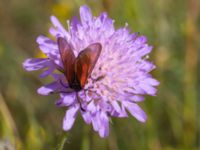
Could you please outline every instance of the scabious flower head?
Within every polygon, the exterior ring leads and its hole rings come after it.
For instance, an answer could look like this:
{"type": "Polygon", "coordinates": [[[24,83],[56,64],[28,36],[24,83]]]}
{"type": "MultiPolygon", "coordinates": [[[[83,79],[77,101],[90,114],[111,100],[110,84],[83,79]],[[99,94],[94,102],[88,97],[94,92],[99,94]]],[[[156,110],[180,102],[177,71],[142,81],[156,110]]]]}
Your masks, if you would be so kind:
{"type": "Polygon", "coordinates": [[[67,109],[63,122],[63,129],[66,131],[70,130],[74,123],[78,112],[80,112],[84,120],[88,124],[92,124],[94,130],[102,137],[108,136],[109,132],[109,118],[114,117],[128,117],[127,111],[140,122],[145,122],[147,118],[145,112],[141,109],[137,103],[144,100],[144,95],[150,95],[154,96],[157,92],[155,87],[160,83],[149,74],[155,67],[152,63],[148,61],[146,56],[151,52],[152,46],[147,45],[147,38],[144,36],[140,36],[136,33],[131,34],[126,24],[124,28],[115,29],[113,25],[114,21],[108,17],[106,13],[102,13],[99,17],[94,17],[88,7],[85,5],[80,7],[80,22],[75,16],[71,21],[67,21],[68,25],[67,29],[62,26],[55,16],[51,16],[51,21],[53,25],[48,31],[56,38],[52,39],[42,35],[37,38],[37,42],[41,50],[48,58],[34,58],[28,59],[22,64],[27,71],[40,70],[44,70],[40,77],[52,76],[53,80],[52,82],[39,88],[37,93],[44,95],[48,95],[52,93],[59,93],[60,99],[56,101],[56,105],[60,107],[65,106],[67,109]],[[84,49],[93,43],[100,43],[102,47],[100,55],[84,87],[78,92],[75,91],[69,88],[67,79],[62,71],[63,69],[63,65],[58,47],[57,38],[62,36],[68,42],[76,57],[84,49]],[[77,98],[78,95],[79,101],[77,98]]]}

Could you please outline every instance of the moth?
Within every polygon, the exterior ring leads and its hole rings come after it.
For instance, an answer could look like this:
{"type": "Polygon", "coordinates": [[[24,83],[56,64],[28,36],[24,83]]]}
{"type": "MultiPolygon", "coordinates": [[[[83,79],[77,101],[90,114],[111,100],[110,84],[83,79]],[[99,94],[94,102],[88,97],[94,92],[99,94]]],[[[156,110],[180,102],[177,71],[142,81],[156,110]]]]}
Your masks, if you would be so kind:
{"type": "Polygon", "coordinates": [[[61,58],[63,64],[64,74],[68,82],[70,88],[77,92],[83,89],[85,85],[87,82],[88,77],[90,76],[95,65],[100,55],[102,48],[101,44],[99,43],[95,43],[91,44],[80,52],[76,58],[71,47],[65,38],[61,37],[58,37],[57,42],[58,42],[58,46],[61,58]]]}

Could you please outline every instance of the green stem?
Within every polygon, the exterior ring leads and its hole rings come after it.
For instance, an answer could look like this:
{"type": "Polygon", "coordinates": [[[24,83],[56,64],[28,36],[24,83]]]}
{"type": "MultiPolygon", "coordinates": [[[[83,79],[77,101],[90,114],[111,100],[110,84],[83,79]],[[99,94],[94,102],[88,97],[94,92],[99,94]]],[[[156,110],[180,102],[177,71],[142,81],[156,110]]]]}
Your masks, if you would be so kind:
{"type": "Polygon", "coordinates": [[[63,150],[64,148],[64,146],[67,140],[67,134],[64,134],[61,140],[61,141],[58,146],[57,150],[63,150]]]}

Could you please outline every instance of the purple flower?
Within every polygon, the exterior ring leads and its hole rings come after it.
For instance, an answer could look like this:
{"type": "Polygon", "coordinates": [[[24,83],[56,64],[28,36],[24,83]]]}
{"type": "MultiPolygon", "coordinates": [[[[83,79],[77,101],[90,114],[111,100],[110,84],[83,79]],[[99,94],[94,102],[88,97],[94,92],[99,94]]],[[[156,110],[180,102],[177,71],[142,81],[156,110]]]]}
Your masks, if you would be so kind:
{"type": "Polygon", "coordinates": [[[136,33],[131,34],[126,25],[125,27],[116,30],[113,25],[114,21],[108,17],[106,13],[102,13],[99,17],[94,17],[91,13],[89,8],[85,5],[80,7],[80,22],[75,16],[71,21],[67,21],[68,25],[68,29],[65,29],[55,17],[51,15],[51,20],[54,27],[49,28],[49,32],[56,38],[52,40],[44,36],[40,36],[36,39],[42,52],[46,54],[47,58],[34,58],[28,59],[22,64],[27,71],[40,70],[42,68],[43,72],[40,77],[52,76],[53,82],[43,86],[38,89],[38,93],[42,95],[47,95],[53,93],[60,93],[60,98],[56,103],[57,106],[63,106],[68,107],[63,122],[63,129],[66,131],[70,130],[74,123],[78,112],[80,112],[84,120],[88,124],[92,124],[94,130],[98,132],[101,137],[106,137],[109,133],[109,119],[112,117],[128,117],[127,111],[140,122],[145,122],[147,118],[145,112],[141,109],[137,103],[144,100],[144,95],[150,95],[155,96],[156,92],[156,86],[160,83],[156,80],[148,73],[156,67],[152,63],[148,61],[146,56],[151,52],[152,46],[147,45],[147,38],[144,36],[140,36],[136,33]],[[58,37],[64,38],[68,43],[73,51],[76,58],[80,52],[93,43],[100,43],[102,47],[100,55],[84,87],[78,92],[70,88],[66,77],[63,72],[63,65],[60,54],[57,41],[58,37]]]}

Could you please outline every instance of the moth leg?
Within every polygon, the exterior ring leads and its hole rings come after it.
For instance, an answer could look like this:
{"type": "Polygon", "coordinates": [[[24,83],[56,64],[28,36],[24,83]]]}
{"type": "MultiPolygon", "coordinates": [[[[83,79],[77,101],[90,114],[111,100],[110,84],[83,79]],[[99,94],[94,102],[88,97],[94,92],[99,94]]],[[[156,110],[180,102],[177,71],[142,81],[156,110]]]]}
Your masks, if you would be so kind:
{"type": "Polygon", "coordinates": [[[77,100],[79,103],[81,110],[85,112],[86,111],[82,106],[81,101],[79,97],[77,92],[76,91],[76,96],[77,100]]]}
{"type": "Polygon", "coordinates": [[[69,86],[67,86],[63,83],[61,79],[59,81],[62,86],[66,88],[69,88],[69,86]]]}

